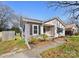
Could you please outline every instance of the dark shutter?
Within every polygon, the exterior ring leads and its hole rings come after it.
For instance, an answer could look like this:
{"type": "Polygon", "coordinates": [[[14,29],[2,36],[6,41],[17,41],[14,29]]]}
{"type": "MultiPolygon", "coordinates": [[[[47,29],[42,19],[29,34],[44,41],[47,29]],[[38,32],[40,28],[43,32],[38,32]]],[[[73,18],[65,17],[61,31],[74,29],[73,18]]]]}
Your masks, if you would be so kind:
{"type": "Polygon", "coordinates": [[[32,35],[32,23],[30,26],[30,35],[32,35]]]}
{"type": "Polygon", "coordinates": [[[39,36],[41,31],[40,28],[40,24],[39,26],[39,36]]]}
{"type": "Polygon", "coordinates": [[[44,26],[43,31],[45,34],[45,28],[44,26]]]}
{"type": "Polygon", "coordinates": [[[22,27],[24,32],[25,32],[25,23],[22,27]]]}

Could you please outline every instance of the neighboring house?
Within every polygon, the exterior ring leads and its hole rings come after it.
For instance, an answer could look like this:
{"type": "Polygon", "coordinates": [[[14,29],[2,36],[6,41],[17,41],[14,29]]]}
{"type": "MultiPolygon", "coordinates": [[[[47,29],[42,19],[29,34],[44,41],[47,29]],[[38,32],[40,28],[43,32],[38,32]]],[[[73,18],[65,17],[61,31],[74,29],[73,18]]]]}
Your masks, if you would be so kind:
{"type": "Polygon", "coordinates": [[[65,34],[67,35],[71,35],[74,34],[78,32],[78,26],[77,28],[76,24],[68,24],[65,26],[66,30],[65,34]]]}
{"type": "Polygon", "coordinates": [[[65,36],[65,25],[62,20],[61,20],[57,17],[54,18],[50,20],[44,22],[39,20],[34,19],[26,18],[23,17],[21,20],[21,27],[22,27],[25,34],[26,39],[29,39],[30,36],[37,36],[41,34],[47,34],[48,36],[57,37],[61,36],[65,36]]]}

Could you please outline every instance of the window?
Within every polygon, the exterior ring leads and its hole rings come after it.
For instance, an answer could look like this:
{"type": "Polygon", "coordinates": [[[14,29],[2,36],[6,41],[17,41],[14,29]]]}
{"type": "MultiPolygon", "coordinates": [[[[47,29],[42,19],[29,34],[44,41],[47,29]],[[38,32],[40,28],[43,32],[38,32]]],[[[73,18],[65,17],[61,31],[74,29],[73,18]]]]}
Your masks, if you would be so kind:
{"type": "Polygon", "coordinates": [[[37,26],[34,26],[34,34],[37,34],[37,26]]]}
{"type": "Polygon", "coordinates": [[[32,31],[33,35],[38,35],[39,33],[39,25],[37,25],[33,24],[32,31]]]}
{"type": "Polygon", "coordinates": [[[62,33],[63,32],[63,28],[61,28],[57,27],[57,33],[62,33]]]}

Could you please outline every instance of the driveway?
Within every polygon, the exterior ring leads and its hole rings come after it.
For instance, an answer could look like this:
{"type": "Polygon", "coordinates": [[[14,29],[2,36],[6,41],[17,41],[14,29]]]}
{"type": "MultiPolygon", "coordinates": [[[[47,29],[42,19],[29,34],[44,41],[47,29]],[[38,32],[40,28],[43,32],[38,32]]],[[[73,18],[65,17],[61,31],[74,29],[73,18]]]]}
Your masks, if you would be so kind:
{"type": "Polygon", "coordinates": [[[61,45],[65,43],[65,41],[61,40],[55,40],[55,42],[49,44],[42,47],[36,47],[29,50],[25,50],[19,53],[15,53],[10,55],[0,56],[0,57],[9,58],[41,58],[40,53],[50,48],[54,48],[61,45]]]}

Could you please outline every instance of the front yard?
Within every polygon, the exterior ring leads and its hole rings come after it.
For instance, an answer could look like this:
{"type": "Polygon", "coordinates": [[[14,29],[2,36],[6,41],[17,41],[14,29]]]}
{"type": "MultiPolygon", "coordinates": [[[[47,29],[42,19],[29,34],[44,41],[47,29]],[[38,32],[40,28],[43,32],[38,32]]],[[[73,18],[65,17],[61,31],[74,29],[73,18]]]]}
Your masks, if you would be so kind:
{"type": "Polygon", "coordinates": [[[43,58],[56,58],[61,57],[62,58],[66,57],[67,58],[72,58],[70,57],[74,58],[79,57],[79,36],[70,36],[72,37],[67,37],[67,41],[64,45],[54,48],[49,49],[45,51],[40,54],[43,58]]]}
{"type": "Polygon", "coordinates": [[[17,50],[26,48],[28,47],[24,44],[24,40],[16,39],[18,40],[14,40],[4,41],[0,42],[0,55],[6,53],[10,52],[14,50],[17,50]]]}
{"type": "MultiPolygon", "coordinates": [[[[3,55],[5,55],[12,52],[13,53],[13,52],[16,52],[21,49],[22,51],[21,51],[22,55],[26,55],[24,57],[26,56],[29,57],[32,56],[32,57],[39,57],[41,52],[43,52],[45,50],[49,48],[51,48],[63,44],[64,43],[64,37],[60,37],[60,38],[55,38],[51,40],[48,39],[49,37],[47,35],[42,35],[40,37],[32,37],[31,40],[29,41],[29,43],[31,47],[31,50],[28,50],[27,45],[25,44],[25,41],[20,36],[16,35],[16,39],[13,40],[3,41],[0,42],[0,55],[4,54],[3,55]],[[35,53],[35,52],[37,52],[35,53]],[[24,54],[24,53],[26,53],[24,54]],[[34,53],[34,54],[33,54],[34,53]]],[[[13,54],[11,54],[12,56],[16,57],[17,56],[17,53],[15,53],[16,56],[14,56],[13,54]]],[[[19,54],[20,55],[20,54],[19,54]]],[[[3,56],[2,56],[3,57],[3,56]]],[[[4,56],[5,57],[5,56],[4,56]]],[[[7,57],[7,56],[6,56],[7,57]]],[[[18,57],[19,57],[19,56],[18,57]]]]}
{"type": "MultiPolygon", "coordinates": [[[[28,49],[27,46],[24,41],[20,36],[16,36],[16,39],[15,40],[1,41],[0,44],[0,55],[7,53],[14,52],[20,49],[21,49],[25,50],[23,49],[27,50],[28,49]]],[[[33,40],[29,41],[29,43],[31,47],[31,49],[35,49],[36,47],[36,50],[34,51],[38,50],[42,51],[40,50],[45,50],[49,48],[49,47],[53,47],[53,46],[56,42],[57,41],[59,40],[61,43],[62,39],[65,39],[63,38],[55,38],[56,41],[52,40],[48,40],[46,39],[47,37],[45,34],[44,37],[41,39],[32,37],[31,39],[33,40]],[[47,47],[47,48],[46,49],[46,47],[47,47]],[[39,49],[40,48],[42,49],[39,49]]],[[[30,51],[30,50],[29,49],[29,51],[30,51]]],[[[40,51],[37,51],[38,52],[40,51]]],[[[31,53],[32,53],[32,52],[31,51],[31,53]]],[[[39,54],[40,54],[41,53],[39,53],[39,54]]]]}

